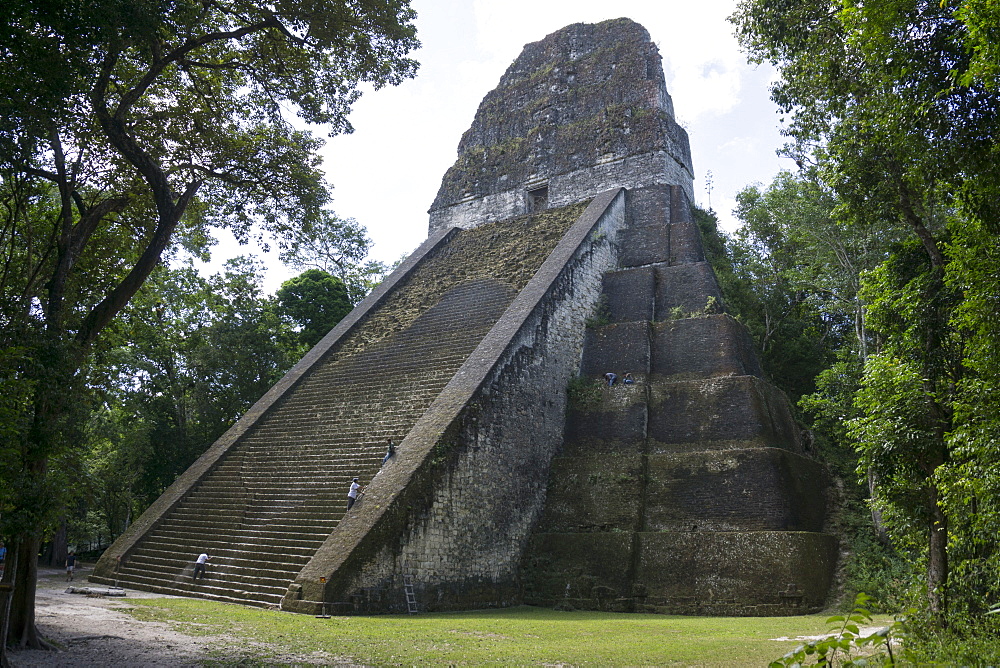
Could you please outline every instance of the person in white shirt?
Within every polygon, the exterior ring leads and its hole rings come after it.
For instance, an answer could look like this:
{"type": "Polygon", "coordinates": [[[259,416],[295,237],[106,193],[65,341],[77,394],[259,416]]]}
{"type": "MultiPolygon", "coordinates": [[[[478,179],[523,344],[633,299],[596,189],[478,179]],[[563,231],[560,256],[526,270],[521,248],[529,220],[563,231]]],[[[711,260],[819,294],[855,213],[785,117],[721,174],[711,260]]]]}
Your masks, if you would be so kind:
{"type": "Polygon", "coordinates": [[[193,579],[198,579],[199,575],[204,579],[207,561],[211,559],[211,557],[205,553],[201,553],[196,560],[193,579]]]}
{"type": "Polygon", "coordinates": [[[362,489],[359,483],[359,477],[354,477],[350,487],[348,498],[347,510],[349,511],[357,500],[362,489]]]}

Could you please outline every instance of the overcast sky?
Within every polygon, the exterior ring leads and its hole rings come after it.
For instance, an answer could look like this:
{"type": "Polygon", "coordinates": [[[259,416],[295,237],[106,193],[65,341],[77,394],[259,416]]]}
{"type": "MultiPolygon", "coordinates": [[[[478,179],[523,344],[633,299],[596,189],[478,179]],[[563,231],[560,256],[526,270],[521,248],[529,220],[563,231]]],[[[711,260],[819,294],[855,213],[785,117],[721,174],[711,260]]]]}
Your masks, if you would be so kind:
{"type": "MultiPolygon", "coordinates": [[[[470,126],[481,98],[496,86],[502,74],[524,46],[570,24],[628,17],[644,25],[661,52],[668,91],[673,99],[677,121],[687,130],[691,142],[696,201],[707,208],[706,173],[712,171],[711,206],[720,214],[724,227],[733,228],[734,195],[749,183],[768,183],[780,169],[794,167],[790,160],[778,158],[774,151],[782,145],[776,107],[768,97],[773,71],[767,66],[748,66],[726,18],[735,10],[735,0],[431,0],[412,0],[421,47],[413,56],[421,63],[417,77],[393,88],[365,92],[350,116],[355,133],[330,139],[323,152],[328,180],[333,187],[333,209],[342,217],[353,217],[366,227],[374,242],[373,257],[390,263],[413,250],[427,235],[427,213],[446,169],[455,161],[459,137],[470,126]]],[[[270,293],[293,273],[283,268],[274,254],[262,255],[257,248],[222,245],[214,255],[259,254],[270,268],[264,285],[270,293]]]]}

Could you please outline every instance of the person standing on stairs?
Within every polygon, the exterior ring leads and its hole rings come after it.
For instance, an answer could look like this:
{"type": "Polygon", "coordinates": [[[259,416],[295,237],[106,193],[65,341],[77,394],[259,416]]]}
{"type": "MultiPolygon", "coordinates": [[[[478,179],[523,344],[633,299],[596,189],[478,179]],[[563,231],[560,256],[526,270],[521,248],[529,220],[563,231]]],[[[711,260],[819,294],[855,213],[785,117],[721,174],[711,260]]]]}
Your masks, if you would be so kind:
{"type": "Polygon", "coordinates": [[[349,511],[355,503],[362,492],[363,494],[363,489],[359,482],[359,477],[354,477],[351,484],[348,496],[347,510],[349,511]]]}
{"type": "Polygon", "coordinates": [[[199,575],[204,579],[206,571],[206,563],[212,558],[205,553],[201,553],[197,559],[195,565],[193,579],[198,579],[199,575]]]}

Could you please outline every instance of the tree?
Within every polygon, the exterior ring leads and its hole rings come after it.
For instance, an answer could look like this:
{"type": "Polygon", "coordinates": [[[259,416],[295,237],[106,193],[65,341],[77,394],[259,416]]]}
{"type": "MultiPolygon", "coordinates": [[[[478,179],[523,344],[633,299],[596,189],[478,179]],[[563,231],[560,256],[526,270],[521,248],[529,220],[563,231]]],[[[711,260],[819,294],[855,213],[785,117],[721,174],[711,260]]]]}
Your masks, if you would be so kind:
{"type": "Polygon", "coordinates": [[[326,272],[318,269],[310,269],[295,277],[284,282],[275,295],[281,315],[297,328],[299,341],[304,352],[315,345],[341,320],[352,310],[353,306],[349,298],[347,289],[342,281],[326,272]]]}
{"type": "Polygon", "coordinates": [[[765,365],[776,383],[797,401],[799,397],[814,390],[814,377],[831,362],[837,350],[854,344],[851,328],[863,327],[856,295],[859,268],[866,260],[864,230],[850,230],[834,217],[836,201],[833,195],[813,180],[782,171],[765,190],[750,185],[738,194],[736,214],[743,224],[730,238],[728,244],[735,274],[752,288],[737,309],[761,348],[765,365]]]}
{"type": "Polygon", "coordinates": [[[13,0],[0,9],[0,87],[6,91],[0,110],[0,198],[4,203],[2,304],[3,358],[21,390],[5,425],[4,457],[14,465],[6,482],[3,535],[16,546],[17,565],[8,641],[25,646],[42,646],[34,627],[34,574],[39,541],[51,520],[47,471],[51,458],[79,443],[80,415],[73,415],[89,353],[101,334],[128,303],[173,243],[203,251],[212,227],[228,227],[241,239],[260,229],[279,236],[318,217],[329,196],[318,171],[318,139],[293,127],[285,115],[328,126],[331,134],[351,130],[346,116],[363,80],[379,87],[413,75],[416,64],[405,55],[417,45],[408,0],[325,0],[264,5],[239,1],[88,4],[13,0]]]}
{"type": "MultiPolygon", "coordinates": [[[[893,455],[910,458],[897,464],[924,471],[924,515],[932,520],[924,524],[928,607],[941,623],[947,610],[949,534],[957,525],[943,514],[948,505],[942,479],[951,466],[954,445],[949,430],[963,428],[955,419],[961,398],[950,386],[967,387],[969,369],[976,365],[959,345],[942,358],[919,348],[965,337],[954,318],[961,312],[961,298],[947,285],[957,279],[948,244],[964,243],[967,227],[1000,230],[1000,173],[994,168],[1000,153],[1000,106],[995,77],[996,50],[989,46],[996,12],[991,3],[913,0],[880,0],[842,3],[825,0],[743,0],[733,17],[740,39],[753,60],[772,62],[782,75],[771,96],[792,119],[786,131],[793,141],[784,150],[804,165],[809,164],[840,200],[840,217],[856,223],[873,220],[909,231],[922,257],[919,261],[908,246],[868,279],[874,307],[907,318],[934,314],[926,326],[884,320],[879,342],[885,355],[873,357],[856,403],[865,412],[856,430],[866,462],[876,466],[870,446],[885,435],[886,415],[909,421],[894,428],[921,435],[919,447],[893,447],[893,455]],[[912,409],[917,397],[912,374],[921,376],[925,406],[932,416],[930,425],[912,409]],[[905,295],[918,300],[908,307],[902,300],[905,295]],[[913,265],[901,268],[900,257],[913,265]]],[[[887,471],[885,500],[892,498],[893,471],[887,471]]]]}
{"type": "Polygon", "coordinates": [[[947,608],[948,546],[952,524],[944,510],[940,477],[951,458],[948,435],[953,430],[957,389],[964,375],[964,335],[951,324],[957,296],[952,290],[940,288],[937,272],[915,239],[898,247],[889,259],[866,277],[863,296],[869,303],[868,310],[872,328],[882,334],[883,348],[867,361],[862,386],[854,401],[862,414],[853,420],[849,428],[856,439],[863,469],[872,472],[878,482],[872,501],[885,516],[891,532],[902,544],[926,543],[927,584],[930,610],[941,615],[947,608]]]}
{"type": "Polygon", "coordinates": [[[390,269],[382,262],[366,259],[372,245],[365,228],[352,218],[343,219],[328,211],[324,211],[317,219],[311,220],[295,231],[283,245],[280,256],[283,262],[293,268],[301,270],[317,269],[337,278],[345,288],[351,304],[356,305],[383,279],[390,269]]]}
{"type": "Polygon", "coordinates": [[[91,451],[92,497],[107,524],[107,536],[115,537],[125,529],[129,517],[142,512],[211,444],[298,360],[297,337],[276,313],[274,299],[264,296],[260,283],[261,267],[257,263],[239,257],[228,262],[224,271],[205,279],[191,266],[174,269],[159,267],[107,332],[94,360],[90,381],[101,397],[100,408],[91,415],[86,442],[91,451]]]}

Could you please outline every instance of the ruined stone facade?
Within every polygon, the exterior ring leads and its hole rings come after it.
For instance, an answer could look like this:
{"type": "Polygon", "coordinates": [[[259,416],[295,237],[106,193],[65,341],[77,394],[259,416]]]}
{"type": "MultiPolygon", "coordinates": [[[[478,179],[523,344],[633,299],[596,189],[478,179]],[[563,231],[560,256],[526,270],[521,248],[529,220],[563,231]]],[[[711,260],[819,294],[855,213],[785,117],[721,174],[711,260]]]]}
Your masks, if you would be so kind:
{"type": "Polygon", "coordinates": [[[600,609],[731,614],[794,614],[822,606],[834,564],[836,541],[825,532],[827,474],[803,449],[785,397],[765,381],[747,331],[728,315],[690,214],[692,171],[686,133],[675,123],[656,48],[641,25],[622,18],[595,25],[574,24],[528,46],[484,101],[431,208],[429,239],[190,468],[103,556],[93,579],[167,592],[262,604],[303,613],[404,611],[408,586],[422,610],[464,609],[530,603],[600,609]],[[184,570],[201,550],[215,555],[206,581],[188,581],[184,570]],[[348,482],[355,474],[371,485],[349,514],[343,508],[348,482]],[[608,370],[634,375],[629,386],[601,386],[608,370]],[[396,455],[380,465],[387,437],[397,442],[396,455]]]}
{"type": "Polygon", "coordinates": [[[597,24],[574,24],[527,46],[480,105],[472,125],[460,140],[458,161],[447,172],[430,211],[430,233],[452,226],[468,227],[527,213],[537,208],[556,207],[588,198],[614,187],[634,189],[654,185],[680,185],[691,198],[693,174],[687,133],[674,120],[673,104],[665,85],[660,56],[645,29],[630,20],[621,19],[597,24]]]}

